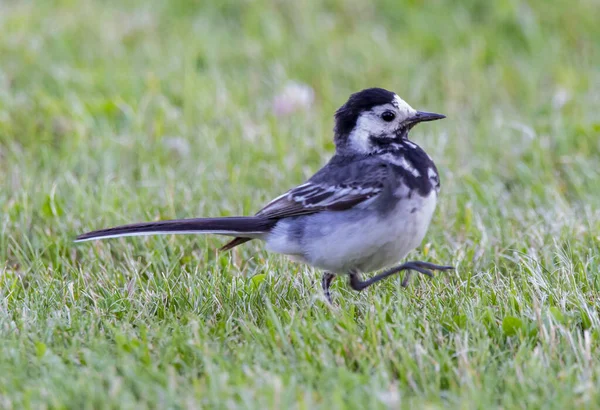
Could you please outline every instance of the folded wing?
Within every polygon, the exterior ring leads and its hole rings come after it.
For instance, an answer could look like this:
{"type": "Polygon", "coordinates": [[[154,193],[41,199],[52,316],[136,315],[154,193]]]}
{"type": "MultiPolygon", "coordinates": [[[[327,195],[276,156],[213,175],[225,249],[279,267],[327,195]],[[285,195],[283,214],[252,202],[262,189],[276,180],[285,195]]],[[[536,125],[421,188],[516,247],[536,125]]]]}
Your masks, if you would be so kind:
{"type": "MultiPolygon", "coordinates": [[[[273,200],[255,215],[267,219],[278,219],[310,214],[323,211],[342,211],[361,205],[366,201],[376,197],[384,190],[390,174],[389,165],[371,158],[366,158],[361,161],[353,161],[340,164],[335,162],[340,160],[334,157],[327,165],[305,183],[292,189],[273,200]]],[[[251,239],[245,238],[236,238],[220,249],[227,250],[246,242],[251,239]]]]}

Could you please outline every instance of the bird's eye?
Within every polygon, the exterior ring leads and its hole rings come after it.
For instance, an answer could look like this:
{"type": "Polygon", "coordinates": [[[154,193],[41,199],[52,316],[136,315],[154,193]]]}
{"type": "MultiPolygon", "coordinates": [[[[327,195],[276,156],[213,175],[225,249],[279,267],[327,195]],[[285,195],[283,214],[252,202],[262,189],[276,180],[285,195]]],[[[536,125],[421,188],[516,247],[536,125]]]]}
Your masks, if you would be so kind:
{"type": "Polygon", "coordinates": [[[393,121],[395,117],[395,114],[391,111],[386,111],[381,114],[381,117],[384,121],[389,122],[393,121]]]}

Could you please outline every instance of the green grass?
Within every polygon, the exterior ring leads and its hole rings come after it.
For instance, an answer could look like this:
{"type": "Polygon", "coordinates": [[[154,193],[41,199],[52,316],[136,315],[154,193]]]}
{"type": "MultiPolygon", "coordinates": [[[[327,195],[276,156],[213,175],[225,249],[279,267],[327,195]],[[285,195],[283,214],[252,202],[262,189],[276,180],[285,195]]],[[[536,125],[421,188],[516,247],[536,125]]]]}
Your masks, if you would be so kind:
{"type": "Polygon", "coordinates": [[[385,408],[596,408],[600,400],[600,116],[600,30],[597,1],[380,1],[287,2],[270,0],[211,2],[205,1],[0,1],[0,408],[385,408]],[[83,231],[127,222],[165,218],[247,214],[312,174],[332,155],[332,114],[350,93],[373,85],[395,90],[415,107],[447,114],[447,120],[418,127],[411,135],[436,160],[443,181],[440,202],[425,242],[410,257],[457,266],[456,272],[414,280],[407,290],[396,277],[357,295],[340,279],[333,288],[337,309],[329,308],[320,294],[319,272],[266,253],[258,242],[245,245],[230,253],[217,253],[222,237],[135,238],[74,245],[73,236],[83,231]],[[312,106],[280,118],[273,113],[272,102],[290,80],[309,85],[316,95],[312,106]]]}

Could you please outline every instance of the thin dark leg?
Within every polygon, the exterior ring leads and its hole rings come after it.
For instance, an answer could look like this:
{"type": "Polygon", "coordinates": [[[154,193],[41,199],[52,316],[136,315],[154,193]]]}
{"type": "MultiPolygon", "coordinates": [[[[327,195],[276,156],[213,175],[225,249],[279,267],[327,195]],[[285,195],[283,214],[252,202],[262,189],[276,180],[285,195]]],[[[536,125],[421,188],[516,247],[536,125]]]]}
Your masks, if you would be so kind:
{"type": "Polygon", "coordinates": [[[333,304],[330,291],[330,287],[332,282],[335,278],[334,274],[330,272],[324,272],[322,276],[322,283],[321,281],[323,291],[325,296],[327,300],[330,304],[333,304]]]}
{"type": "MultiPolygon", "coordinates": [[[[366,280],[362,281],[359,274],[354,272],[350,274],[350,285],[355,291],[360,291],[375,283],[376,283],[392,275],[400,272],[404,270],[415,271],[431,277],[433,277],[431,270],[437,270],[444,271],[454,269],[452,266],[444,266],[418,261],[413,261],[411,262],[407,262],[403,264],[385,271],[366,280]]],[[[407,286],[410,272],[409,271],[402,282],[402,286],[407,286]]]]}

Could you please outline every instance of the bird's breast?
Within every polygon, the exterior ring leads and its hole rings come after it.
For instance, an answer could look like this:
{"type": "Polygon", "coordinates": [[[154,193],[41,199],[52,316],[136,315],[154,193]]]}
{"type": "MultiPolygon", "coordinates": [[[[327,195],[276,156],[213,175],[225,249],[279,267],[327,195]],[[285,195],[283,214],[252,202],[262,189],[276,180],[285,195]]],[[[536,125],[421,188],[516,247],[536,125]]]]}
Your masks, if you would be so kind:
{"type": "Polygon", "coordinates": [[[418,192],[421,196],[426,197],[433,190],[439,193],[440,183],[437,169],[434,163],[427,153],[418,146],[410,141],[406,140],[399,148],[390,150],[380,154],[380,158],[389,164],[392,168],[399,181],[408,189],[418,192]]]}

